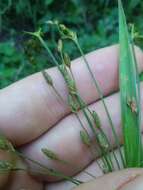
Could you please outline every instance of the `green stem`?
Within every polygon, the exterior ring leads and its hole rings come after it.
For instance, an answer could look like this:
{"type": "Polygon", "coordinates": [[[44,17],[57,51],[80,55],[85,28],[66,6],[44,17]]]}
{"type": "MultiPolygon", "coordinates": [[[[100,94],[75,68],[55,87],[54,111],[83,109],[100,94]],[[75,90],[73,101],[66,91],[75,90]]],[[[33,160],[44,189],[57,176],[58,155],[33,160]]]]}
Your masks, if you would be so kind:
{"type": "MultiPolygon", "coordinates": [[[[88,132],[82,123],[82,122],[79,116],[78,117],[78,113],[74,113],[82,128],[84,129],[87,134],[88,134],[88,132]]],[[[57,95],[61,100],[63,103],[66,103],[58,91],[54,88],[53,89],[57,95]]],[[[85,170],[84,173],[85,173],[90,176],[95,178],[95,176],[93,176],[93,175],[89,173],[85,170]]],[[[53,86],[52,85],[52,87],[53,87],[53,86]]],[[[70,163],[69,162],[69,164],[70,164],[70,163]]]]}
{"type": "MultiPolygon", "coordinates": [[[[77,116],[76,114],[77,118],[79,121],[82,127],[88,135],[89,136],[88,132],[84,126],[83,125],[77,113],[77,116]]],[[[120,169],[119,163],[117,158],[116,157],[115,153],[113,152],[114,157],[116,162],[117,162],[118,169],[120,169]]],[[[72,77],[74,80],[75,82],[75,78],[71,68],[70,67],[70,72],[72,77]]],[[[91,113],[88,107],[86,107],[90,114],[91,114],[91,113]]],[[[93,152],[91,150],[91,152],[93,155],[94,156],[93,152]]],[[[107,136],[106,139],[108,140],[107,136]]],[[[105,162],[104,165],[106,165],[105,162]]],[[[112,149],[111,145],[110,146],[112,149]]],[[[92,130],[93,130],[93,129],[92,128],[92,130]]],[[[105,134],[105,136],[106,136],[106,135],[105,134]]],[[[108,142],[109,144],[109,141],[108,142]]],[[[101,166],[100,167],[101,169],[101,166]]]]}
{"type": "MultiPolygon", "coordinates": [[[[56,66],[59,68],[59,65],[53,54],[42,38],[41,36],[37,36],[39,39],[41,43],[47,51],[49,55],[52,59],[56,66]]],[[[95,131],[93,126],[92,125],[91,121],[90,120],[87,116],[87,114],[85,114],[86,113],[84,109],[84,114],[85,115],[88,122],[93,131],[95,131]]],[[[86,61],[85,57],[80,47],[80,51],[82,52],[82,55],[84,59],[84,61],[86,61]]],[[[112,169],[112,168],[110,165],[109,168],[110,172],[112,169]]],[[[87,61],[87,64],[89,67],[88,63],[87,61]]],[[[103,102],[105,105],[104,101],[104,99],[103,102]]],[[[64,74],[62,73],[61,73],[62,75],[64,74]]],[[[63,77],[65,78],[64,75],[63,77]]],[[[108,109],[107,112],[108,114],[108,109]]],[[[103,99],[103,97],[101,98],[103,99]]],[[[106,105],[105,106],[106,108],[106,105]]],[[[107,161],[108,163],[108,160],[107,161]]]]}
{"type": "Polygon", "coordinates": [[[57,90],[53,85],[52,88],[55,93],[63,103],[66,103],[62,96],[61,96],[57,90]]]}
{"type": "Polygon", "coordinates": [[[57,67],[59,67],[59,63],[58,62],[54,56],[52,52],[46,44],[41,36],[37,36],[39,40],[43,46],[47,51],[49,55],[52,59],[54,63],[57,67]]]}
{"type": "MultiPolygon", "coordinates": [[[[101,126],[98,130],[101,132],[105,139],[113,155],[115,161],[119,170],[121,169],[120,164],[116,155],[114,151],[114,148],[112,147],[110,142],[107,136],[103,130],[101,126]]],[[[87,108],[87,109],[91,116],[92,118],[92,114],[91,111],[87,108]]]]}
{"type": "Polygon", "coordinates": [[[28,160],[33,163],[40,166],[42,168],[46,170],[49,175],[57,177],[61,177],[66,180],[70,181],[75,184],[78,185],[82,183],[82,182],[78,180],[71,177],[67,176],[62,173],[58,171],[56,171],[47,167],[39,162],[28,157],[17,151],[15,151],[16,154],[21,157],[25,159],[26,160],[28,160]]]}
{"type": "Polygon", "coordinates": [[[114,136],[115,141],[117,145],[117,147],[119,150],[120,156],[124,167],[125,165],[125,163],[123,155],[122,155],[120,143],[117,135],[115,129],[114,125],[109,112],[105,102],[104,99],[103,94],[97,81],[91,70],[88,62],[78,42],[79,41],[74,41],[74,42],[82,56],[83,59],[85,63],[92,78],[95,86],[98,92],[100,98],[103,104],[105,110],[108,117],[109,121],[112,131],[112,132],[114,136]]]}
{"type": "MultiPolygon", "coordinates": [[[[85,108],[82,108],[82,103],[80,98],[77,94],[77,100],[78,100],[80,107],[81,105],[82,111],[89,125],[95,136],[97,136],[96,130],[95,129],[91,121],[88,116],[87,112],[86,112],[85,108]]],[[[114,166],[113,165],[112,160],[109,153],[107,156],[107,154],[101,147],[101,151],[103,155],[103,156],[108,164],[108,167],[109,171],[113,171],[114,166]],[[109,160],[107,159],[109,158],[109,160]],[[108,155],[108,158],[107,157],[108,155]]],[[[98,145],[100,146],[99,142],[98,145]]]]}

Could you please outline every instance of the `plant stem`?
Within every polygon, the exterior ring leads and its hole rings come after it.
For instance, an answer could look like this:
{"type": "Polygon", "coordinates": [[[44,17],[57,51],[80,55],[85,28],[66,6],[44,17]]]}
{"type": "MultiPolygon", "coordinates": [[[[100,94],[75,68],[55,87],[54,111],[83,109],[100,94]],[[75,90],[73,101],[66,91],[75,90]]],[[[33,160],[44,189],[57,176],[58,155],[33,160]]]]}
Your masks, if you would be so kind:
{"type": "MultiPolygon", "coordinates": [[[[79,103],[80,107],[81,105],[82,111],[83,113],[89,125],[89,126],[93,132],[96,137],[97,135],[96,130],[95,129],[85,109],[86,108],[82,108],[83,106],[81,100],[81,99],[77,94],[77,99],[79,103]]],[[[114,165],[113,167],[112,161],[110,156],[111,155],[106,155],[105,151],[101,148],[101,151],[105,159],[108,164],[108,167],[109,171],[113,171],[114,165]],[[107,157],[107,156],[109,157],[109,161],[107,157]]],[[[98,145],[100,146],[99,142],[98,145]]]]}
{"type": "Polygon", "coordinates": [[[51,169],[37,161],[30,158],[17,151],[15,151],[16,154],[21,157],[27,160],[28,160],[33,163],[40,166],[42,168],[46,170],[49,175],[57,177],[61,177],[66,180],[70,181],[75,184],[78,185],[82,183],[82,182],[76,179],[75,179],[72,177],[67,176],[62,173],[63,172],[56,171],[52,169],[51,169]]]}
{"type": "MultiPolygon", "coordinates": [[[[107,136],[103,130],[101,126],[98,130],[101,132],[105,139],[107,143],[110,148],[110,150],[111,150],[115,161],[119,170],[121,169],[119,162],[116,155],[114,151],[114,148],[112,147],[110,142],[107,136]]],[[[92,116],[92,115],[91,111],[87,108],[87,109],[91,116],[92,116]]]]}
{"type": "Polygon", "coordinates": [[[59,67],[59,63],[58,62],[49,48],[46,44],[41,36],[37,36],[39,40],[43,46],[47,51],[49,55],[52,59],[54,63],[57,67],[59,67]]]}
{"type": "MultiPolygon", "coordinates": [[[[59,69],[61,73],[64,78],[66,83],[68,82],[67,80],[61,71],[59,67],[59,65],[53,54],[42,38],[40,35],[39,37],[38,37],[41,43],[47,51],[49,55],[52,59],[55,64],[59,69]]],[[[85,110],[84,109],[82,110],[87,120],[90,127],[94,133],[95,135],[95,131],[94,127],[93,127],[91,122],[90,119],[89,119],[87,114],[85,110]]],[[[108,163],[109,169],[109,171],[112,171],[113,165],[111,160],[110,158],[110,163],[107,158],[106,158],[105,158],[108,163]]],[[[86,59],[80,47],[80,50],[82,54],[82,56],[86,62],[89,68],[90,68],[87,61],[86,60],[86,59]]],[[[106,109],[107,109],[105,103],[102,95],[102,100],[106,109]]],[[[102,149],[102,153],[105,157],[108,155],[105,155],[105,153],[102,149]]],[[[79,103],[81,107],[81,100],[79,103]]],[[[107,112],[109,115],[108,111],[108,109],[107,112]]],[[[97,86],[99,89],[98,85],[97,86]]],[[[116,133],[115,130],[114,132],[116,133]]],[[[112,123],[112,120],[111,121],[112,123]]]]}
{"type": "Polygon", "coordinates": [[[124,167],[125,165],[125,163],[123,155],[122,155],[120,143],[118,137],[116,133],[115,128],[113,123],[109,112],[105,102],[104,99],[103,94],[97,81],[91,70],[88,62],[78,42],[79,41],[74,41],[74,42],[82,56],[83,59],[85,63],[92,78],[95,86],[98,92],[100,98],[103,104],[105,110],[108,117],[109,121],[112,131],[112,132],[114,136],[115,141],[118,149],[119,149],[120,156],[124,167]]]}

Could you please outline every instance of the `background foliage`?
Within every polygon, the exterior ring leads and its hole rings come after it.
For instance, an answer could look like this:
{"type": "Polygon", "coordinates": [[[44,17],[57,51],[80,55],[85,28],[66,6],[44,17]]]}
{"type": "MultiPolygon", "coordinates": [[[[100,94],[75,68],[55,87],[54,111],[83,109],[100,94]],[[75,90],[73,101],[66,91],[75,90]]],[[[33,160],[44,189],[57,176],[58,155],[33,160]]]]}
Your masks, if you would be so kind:
{"type": "MultiPolygon", "coordinates": [[[[118,31],[117,2],[112,0],[66,0],[68,1],[62,0],[57,1],[55,0],[0,0],[0,88],[4,87],[13,82],[36,71],[40,70],[44,67],[51,67],[52,63],[38,43],[38,42],[32,39],[29,40],[26,35],[24,35],[23,31],[35,31],[41,26],[45,34],[45,39],[50,47],[56,52],[55,45],[58,38],[55,31],[45,24],[46,20],[56,19],[78,32],[80,43],[85,53],[104,46],[117,43],[118,39],[118,31]]],[[[143,16],[143,1],[139,0],[124,0],[125,9],[128,21],[134,23],[138,31],[142,34],[143,28],[143,24],[142,20],[143,16]]],[[[78,54],[74,46],[70,43],[68,43],[65,48],[73,59],[79,55],[78,54]]]]}

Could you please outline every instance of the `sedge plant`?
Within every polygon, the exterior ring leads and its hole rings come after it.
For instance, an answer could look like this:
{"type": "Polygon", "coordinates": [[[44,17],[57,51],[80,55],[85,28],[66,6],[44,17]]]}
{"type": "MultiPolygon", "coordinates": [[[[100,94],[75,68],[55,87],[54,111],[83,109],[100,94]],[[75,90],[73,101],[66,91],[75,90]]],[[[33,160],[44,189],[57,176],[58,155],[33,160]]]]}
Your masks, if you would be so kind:
{"type": "MultiPolygon", "coordinates": [[[[68,99],[66,102],[57,90],[51,77],[46,70],[42,70],[42,75],[57,97],[61,101],[69,107],[71,111],[75,115],[81,126],[79,137],[84,145],[88,147],[93,157],[93,160],[97,159],[96,153],[98,153],[101,158],[101,163],[97,162],[104,173],[110,172],[124,168],[133,167],[141,167],[143,162],[143,153],[141,137],[141,131],[140,127],[141,123],[140,91],[139,76],[135,54],[134,45],[134,34],[133,29],[131,35],[129,34],[126,19],[121,0],[118,0],[119,22],[119,77],[120,95],[121,109],[122,131],[124,140],[122,146],[116,131],[116,126],[114,126],[112,119],[104,99],[103,93],[94,73],[93,73],[81,47],[76,33],[57,21],[48,21],[47,23],[55,27],[56,25],[60,38],[57,45],[58,56],[52,52],[43,38],[41,28],[36,32],[25,32],[37,38],[45,49],[53,62],[60,72],[65,82],[68,92],[68,99]],[[74,74],[72,71],[70,57],[64,50],[64,44],[66,40],[71,40],[77,48],[81,55],[89,73],[92,79],[94,85],[98,93],[108,118],[113,135],[116,147],[119,151],[120,161],[117,156],[114,147],[111,145],[110,140],[102,127],[98,113],[88,107],[86,103],[81,97],[78,91],[74,74]],[[86,121],[88,126],[86,128],[79,115],[79,112],[81,112],[86,121]],[[93,133],[92,140],[89,132],[93,133]],[[93,142],[94,139],[95,145],[93,142]]],[[[66,175],[60,171],[55,170],[43,165],[37,161],[31,159],[14,149],[14,147],[8,142],[6,138],[2,136],[0,139],[0,149],[8,150],[24,159],[29,161],[45,169],[45,174],[55,176],[69,181],[77,185],[81,184],[82,182],[72,177],[66,175]]],[[[48,159],[64,164],[68,167],[72,166],[79,170],[73,163],[70,163],[66,160],[62,160],[58,154],[44,146],[41,151],[48,159]]],[[[1,160],[0,163],[0,171],[19,170],[25,170],[25,168],[18,168],[7,161],[1,160]]],[[[86,174],[94,178],[96,177],[85,170],[86,174]]]]}

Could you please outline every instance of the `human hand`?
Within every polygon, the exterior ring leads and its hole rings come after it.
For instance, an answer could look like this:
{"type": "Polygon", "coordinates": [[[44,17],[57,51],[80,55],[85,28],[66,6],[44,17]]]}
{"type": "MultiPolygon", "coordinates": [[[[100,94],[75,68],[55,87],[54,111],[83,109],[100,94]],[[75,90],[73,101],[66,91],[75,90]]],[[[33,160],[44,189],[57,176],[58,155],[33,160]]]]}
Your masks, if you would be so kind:
{"type": "MultiPolygon", "coordinates": [[[[47,84],[41,73],[37,73],[18,82],[0,91],[0,103],[1,107],[0,118],[0,129],[11,142],[25,155],[49,167],[62,172],[67,175],[76,175],[77,178],[83,181],[88,181],[92,178],[85,174],[84,169],[96,176],[101,176],[103,173],[98,166],[96,161],[92,162],[94,158],[88,148],[81,142],[79,132],[80,134],[81,127],[75,115],[71,113],[67,105],[60,101],[59,99],[53,91],[47,84]],[[73,164],[78,167],[71,167],[46,158],[41,151],[41,148],[47,148],[57,153],[61,159],[65,160],[73,164]]],[[[114,93],[118,91],[118,46],[112,46],[98,50],[87,55],[90,66],[98,81],[102,89],[104,96],[110,95],[105,100],[114,123],[117,128],[117,133],[121,139],[120,114],[120,107],[118,93],[114,93]]],[[[8,178],[8,174],[1,175],[1,187],[7,180],[9,181],[5,189],[10,190],[22,189],[39,190],[46,189],[50,190],[55,189],[66,190],[74,188],[70,182],[54,182],[56,179],[50,176],[42,174],[44,170],[31,162],[26,163],[17,159],[18,166],[21,166],[28,167],[29,173],[23,171],[13,172],[8,178]],[[34,171],[37,178],[32,178],[29,171],[34,171]]],[[[91,78],[85,65],[81,59],[78,59],[72,62],[72,70],[77,83],[77,87],[82,98],[89,106],[91,109],[96,111],[101,119],[102,127],[107,133],[113,145],[113,139],[111,130],[109,126],[107,117],[91,78]]],[[[124,180],[142,173],[142,170],[138,169],[130,172],[126,171],[119,173],[109,175],[108,180],[111,180],[110,187],[108,188],[106,181],[106,176],[95,181],[94,188],[101,189],[105,188],[107,189],[114,189],[121,185],[124,180]],[[96,185],[99,180],[102,187],[96,185]],[[122,176],[123,176],[122,180],[118,180],[122,176]],[[115,178],[119,185],[114,180],[115,178]],[[112,186],[114,184],[117,186],[112,186]]],[[[68,93],[64,81],[57,68],[52,68],[46,71],[51,75],[56,88],[66,102],[68,93]]],[[[143,53],[138,49],[136,49],[136,53],[138,61],[139,71],[143,70],[143,53]]],[[[5,159],[12,160],[13,156],[6,152],[1,151],[0,158],[5,159]]],[[[92,134],[87,125],[81,113],[79,112],[80,117],[92,138],[92,134]]],[[[88,190],[93,183],[81,187],[82,189],[87,188],[88,190]]],[[[97,153],[95,157],[99,157],[97,153]]]]}

